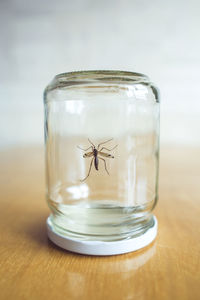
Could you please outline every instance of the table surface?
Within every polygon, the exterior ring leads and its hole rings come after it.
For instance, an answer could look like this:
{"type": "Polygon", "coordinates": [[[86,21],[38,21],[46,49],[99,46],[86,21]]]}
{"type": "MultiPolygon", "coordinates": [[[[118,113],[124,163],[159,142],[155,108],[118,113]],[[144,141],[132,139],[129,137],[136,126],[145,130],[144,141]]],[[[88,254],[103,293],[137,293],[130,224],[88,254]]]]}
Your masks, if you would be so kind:
{"type": "Polygon", "coordinates": [[[142,250],[127,254],[107,257],[93,257],[75,254],[62,250],[48,240],[46,232],[45,221],[49,213],[45,200],[44,156],[42,148],[31,147],[21,149],[12,149],[0,152],[0,163],[1,167],[0,178],[1,199],[0,238],[0,299],[57,299],[92,299],[120,299],[157,299],[161,300],[170,299],[200,299],[200,149],[165,147],[161,147],[160,179],[159,190],[159,201],[155,211],[159,225],[158,238],[150,245],[142,250]]]}

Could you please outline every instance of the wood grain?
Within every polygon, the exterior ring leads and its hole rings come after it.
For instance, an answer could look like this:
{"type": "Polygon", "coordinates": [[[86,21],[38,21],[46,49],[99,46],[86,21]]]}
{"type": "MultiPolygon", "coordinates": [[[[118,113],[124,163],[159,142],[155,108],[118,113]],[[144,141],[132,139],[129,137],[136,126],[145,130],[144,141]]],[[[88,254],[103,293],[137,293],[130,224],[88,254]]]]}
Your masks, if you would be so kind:
{"type": "Polygon", "coordinates": [[[55,246],[47,239],[45,221],[49,213],[45,200],[45,187],[43,149],[36,148],[11,149],[0,153],[0,163],[1,167],[0,178],[1,197],[0,240],[0,299],[57,299],[96,299],[127,299],[177,299],[200,299],[200,149],[164,147],[161,152],[160,185],[160,198],[155,211],[159,224],[159,232],[156,241],[145,249],[132,253],[109,257],[93,257],[74,254],[63,250],[55,246]]]}

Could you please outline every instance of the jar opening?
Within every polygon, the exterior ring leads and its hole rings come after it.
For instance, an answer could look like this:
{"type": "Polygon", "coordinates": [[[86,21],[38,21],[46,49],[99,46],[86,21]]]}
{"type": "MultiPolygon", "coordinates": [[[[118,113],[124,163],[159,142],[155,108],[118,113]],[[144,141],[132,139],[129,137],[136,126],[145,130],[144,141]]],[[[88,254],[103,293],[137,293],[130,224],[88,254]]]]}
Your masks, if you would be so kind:
{"type": "Polygon", "coordinates": [[[106,84],[133,84],[142,83],[147,84],[149,83],[149,79],[146,75],[139,73],[126,71],[110,70],[91,70],[89,71],[79,71],[63,73],[56,75],[52,82],[50,84],[47,88],[48,90],[52,90],[58,88],[63,88],[72,86],[76,85],[91,84],[99,83],[106,84]]]}
{"type": "Polygon", "coordinates": [[[79,80],[98,80],[115,79],[128,80],[128,79],[132,81],[145,80],[149,80],[148,76],[145,75],[141,73],[125,71],[115,70],[89,70],[87,71],[78,71],[62,73],[55,76],[56,81],[57,80],[70,80],[74,79],[79,80]]]}

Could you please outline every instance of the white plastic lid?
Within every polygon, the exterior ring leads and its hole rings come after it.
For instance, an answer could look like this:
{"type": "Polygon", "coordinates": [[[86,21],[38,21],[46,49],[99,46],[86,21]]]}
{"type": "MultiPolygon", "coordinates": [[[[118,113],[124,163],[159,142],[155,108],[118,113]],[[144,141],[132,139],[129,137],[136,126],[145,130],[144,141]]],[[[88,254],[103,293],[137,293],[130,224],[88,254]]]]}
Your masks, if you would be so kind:
{"type": "Polygon", "coordinates": [[[49,239],[54,243],[60,247],[67,250],[78,253],[82,254],[91,255],[100,255],[98,256],[114,255],[126,253],[138,250],[150,244],[155,238],[157,234],[157,220],[155,216],[153,217],[154,225],[148,229],[145,233],[140,236],[130,239],[125,240],[108,242],[100,241],[85,241],[71,238],[56,232],[52,226],[48,217],[47,222],[47,230],[49,239]]]}

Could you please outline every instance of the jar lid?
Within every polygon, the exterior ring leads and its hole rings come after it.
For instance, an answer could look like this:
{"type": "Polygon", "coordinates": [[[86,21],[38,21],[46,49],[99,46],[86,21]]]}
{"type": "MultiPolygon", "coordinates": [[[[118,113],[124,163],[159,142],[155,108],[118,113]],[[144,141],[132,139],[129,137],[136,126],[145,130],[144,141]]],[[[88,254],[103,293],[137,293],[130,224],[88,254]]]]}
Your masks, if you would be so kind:
{"type": "Polygon", "coordinates": [[[49,239],[54,243],[60,247],[67,250],[81,254],[92,255],[102,256],[115,255],[126,253],[138,250],[150,244],[155,238],[157,234],[157,220],[155,216],[152,217],[154,222],[152,227],[151,227],[143,234],[134,238],[118,241],[107,242],[103,241],[85,241],[71,238],[56,232],[52,226],[49,217],[47,220],[47,230],[49,239]]]}

